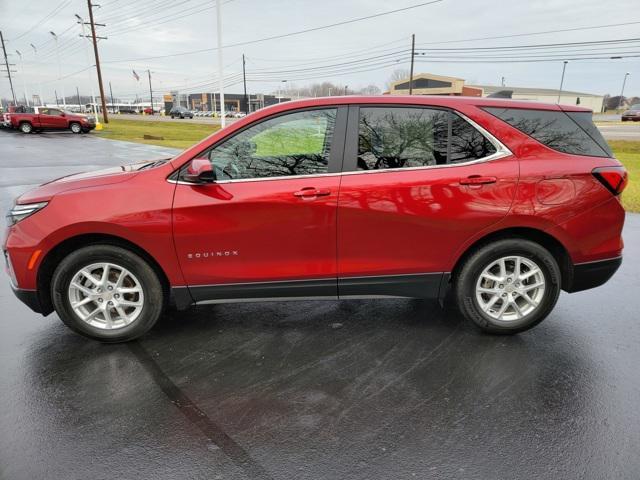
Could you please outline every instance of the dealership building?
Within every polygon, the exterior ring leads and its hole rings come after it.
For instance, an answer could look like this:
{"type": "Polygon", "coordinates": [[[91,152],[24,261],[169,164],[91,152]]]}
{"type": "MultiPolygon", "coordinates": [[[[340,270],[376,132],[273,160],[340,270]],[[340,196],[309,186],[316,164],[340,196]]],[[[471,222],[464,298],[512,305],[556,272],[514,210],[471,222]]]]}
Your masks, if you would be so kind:
{"type": "MultiPolygon", "coordinates": [[[[185,107],[190,110],[211,111],[220,111],[220,97],[219,93],[197,93],[181,94],[177,91],[164,95],[164,109],[167,114],[175,104],[185,107]]],[[[244,94],[225,93],[224,97],[225,111],[232,112],[240,112],[249,113],[265,107],[290,100],[288,97],[279,97],[274,95],[256,94],[247,94],[246,100],[244,94]]]]}
{"type": "MultiPolygon", "coordinates": [[[[550,89],[530,87],[476,85],[467,85],[464,79],[460,78],[421,73],[414,76],[412,86],[412,94],[417,95],[443,95],[489,97],[508,98],[549,103],[559,103],[569,105],[579,105],[591,109],[595,112],[603,112],[604,102],[604,96],[589,93],[550,89]],[[557,100],[560,92],[560,101],[557,100]]],[[[408,95],[411,83],[408,78],[393,82],[387,94],[396,95],[408,95]]]]}

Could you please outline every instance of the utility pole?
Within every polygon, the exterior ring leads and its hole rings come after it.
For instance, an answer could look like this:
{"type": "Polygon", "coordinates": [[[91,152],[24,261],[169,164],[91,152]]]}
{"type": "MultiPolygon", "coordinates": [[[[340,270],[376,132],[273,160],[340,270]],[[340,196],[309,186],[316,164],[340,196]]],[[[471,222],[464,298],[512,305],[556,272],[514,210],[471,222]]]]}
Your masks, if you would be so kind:
{"type": "Polygon", "coordinates": [[[247,96],[246,83],[245,60],[245,56],[243,53],[242,57],[243,75],[244,99],[244,101],[246,109],[246,113],[248,114],[250,109],[248,100],[247,96]]]}
{"type": "MultiPolygon", "coordinates": [[[[85,44],[85,53],[88,66],[92,67],[90,56],[89,43],[88,45],[89,38],[85,32],[85,23],[83,18],[79,14],[74,14],[78,21],[81,27],[81,35],[85,44]]],[[[97,105],[95,97],[94,89],[94,85],[92,79],[91,67],[89,73],[89,82],[91,86],[91,97],[93,109],[95,119],[99,124],[97,109],[97,105]]],[[[96,124],[96,129],[98,126],[96,124]]]]}
{"type": "Polygon", "coordinates": [[[568,61],[565,60],[563,63],[563,67],[561,79],[560,88],[558,94],[557,104],[558,103],[560,103],[561,99],[562,89],[563,91],[563,85],[566,67],[568,61]]]}
{"type": "Polygon", "coordinates": [[[56,102],[56,106],[59,107],[59,103],[57,94],[57,90],[54,90],[54,93],[56,102]]]}
{"type": "Polygon", "coordinates": [[[20,60],[20,67],[23,86],[23,92],[25,100],[26,106],[28,107],[30,106],[27,93],[25,78],[25,74],[23,58],[21,53],[19,50],[15,50],[20,60]]]}
{"type": "Polygon", "coordinates": [[[109,81],[109,87],[111,100],[112,106],[112,113],[115,113],[114,100],[112,90],[111,81],[109,81]]]}
{"type": "Polygon", "coordinates": [[[1,30],[0,32],[0,42],[2,46],[4,56],[5,64],[9,81],[12,95],[14,104],[15,105],[17,106],[17,103],[11,76],[10,63],[9,65],[8,61],[5,45],[3,36],[1,30]]]}
{"type": "Polygon", "coordinates": [[[151,114],[152,116],[154,111],[153,102],[153,96],[152,91],[151,76],[149,68],[147,71],[148,75],[149,84],[150,98],[151,110],[151,114]]]}
{"type": "Polygon", "coordinates": [[[222,12],[221,8],[222,0],[216,0],[217,28],[217,36],[218,58],[218,69],[219,81],[220,97],[221,119],[221,128],[224,128],[226,124],[225,117],[224,87],[223,58],[222,31],[222,12]]]}
{"type": "Polygon", "coordinates": [[[415,47],[415,34],[412,34],[411,51],[410,77],[409,82],[409,95],[412,95],[413,91],[413,81],[414,69],[415,47]]]}
{"type": "Polygon", "coordinates": [[[501,78],[501,86],[504,87],[505,85],[505,78],[503,75],[501,78]]]}
{"type": "Polygon", "coordinates": [[[82,107],[80,98],[79,91],[78,87],[76,86],[77,99],[79,108],[80,108],[80,112],[82,112],[82,107]]]}
{"type": "Polygon", "coordinates": [[[87,0],[91,30],[91,34],[93,42],[94,52],[99,86],[99,90],[101,99],[103,114],[104,123],[108,123],[108,116],[107,112],[103,85],[100,65],[96,34],[92,8],[93,8],[93,3],[92,5],[91,0],[87,0]]]}

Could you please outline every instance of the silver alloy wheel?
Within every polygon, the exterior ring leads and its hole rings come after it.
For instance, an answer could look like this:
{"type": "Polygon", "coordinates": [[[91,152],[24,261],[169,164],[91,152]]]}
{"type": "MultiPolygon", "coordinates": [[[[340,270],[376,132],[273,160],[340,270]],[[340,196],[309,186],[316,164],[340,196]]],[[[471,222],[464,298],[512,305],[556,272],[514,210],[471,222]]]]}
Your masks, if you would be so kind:
{"type": "Polygon", "coordinates": [[[76,123],[72,123],[70,128],[73,133],[79,133],[81,132],[81,128],[80,124],[76,123]]]}
{"type": "Polygon", "coordinates": [[[32,130],[32,126],[31,124],[27,122],[23,122],[20,126],[20,130],[24,133],[30,133],[32,130]]]}
{"type": "Polygon", "coordinates": [[[110,330],[121,328],[129,325],[137,319],[141,313],[144,305],[144,293],[140,281],[128,270],[120,266],[110,263],[95,263],[82,268],[73,276],[68,289],[68,297],[71,306],[81,320],[96,328],[110,330]]]}
{"type": "Polygon", "coordinates": [[[535,311],[539,306],[544,296],[545,290],[545,280],[543,272],[537,264],[530,259],[520,256],[506,256],[494,261],[483,270],[476,283],[476,299],[483,312],[496,320],[509,322],[519,320],[535,311]]]}

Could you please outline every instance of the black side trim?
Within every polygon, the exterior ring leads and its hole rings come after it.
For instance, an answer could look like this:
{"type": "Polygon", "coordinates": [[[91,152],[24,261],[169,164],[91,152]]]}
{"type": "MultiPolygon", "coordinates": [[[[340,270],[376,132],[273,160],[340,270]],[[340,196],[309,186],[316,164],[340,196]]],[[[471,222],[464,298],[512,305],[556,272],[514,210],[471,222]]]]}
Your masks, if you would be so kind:
{"type": "Polygon", "coordinates": [[[33,312],[39,313],[45,316],[49,315],[52,311],[52,309],[44,309],[40,301],[38,293],[36,290],[32,290],[16,289],[12,288],[13,291],[17,298],[30,308],[33,312]]]}
{"type": "Polygon", "coordinates": [[[170,304],[174,305],[178,310],[184,310],[194,303],[194,301],[189,291],[188,287],[172,287],[170,291],[170,304]]]}
{"type": "Polygon", "coordinates": [[[356,296],[360,297],[365,296],[384,296],[418,298],[437,298],[443,273],[430,273],[428,274],[402,275],[376,276],[349,278],[342,278],[338,279],[338,292],[340,298],[356,296]]]}
{"type": "Polygon", "coordinates": [[[571,276],[566,285],[565,291],[572,293],[597,287],[607,282],[619,268],[622,262],[622,257],[594,262],[573,265],[571,276]]]}
{"type": "Polygon", "coordinates": [[[326,279],[248,283],[234,284],[226,284],[202,286],[190,286],[189,290],[196,303],[201,302],[221,300],[272,298],[319,297],[337,297],[336,278],[326,279]]]}

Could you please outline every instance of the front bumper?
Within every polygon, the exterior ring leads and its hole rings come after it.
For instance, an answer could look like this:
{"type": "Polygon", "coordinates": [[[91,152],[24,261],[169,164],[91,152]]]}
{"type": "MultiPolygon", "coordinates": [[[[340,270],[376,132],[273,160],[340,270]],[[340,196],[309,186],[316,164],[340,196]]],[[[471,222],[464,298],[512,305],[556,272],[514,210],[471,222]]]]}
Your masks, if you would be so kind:
{"type": "Polygon", "coordinates": [[[47,316],[52,310],[43,308],[39,298],[38,292],[35,290],[28,290],[16,288],[11,287],[17,298],[35,312],[47,316]]]}
{"type": "Polygon", "coordinates": [[[622,257],[615,258],[573,265],[568,278],[564,286],[564,290],[571,293],[586,290],[600,286],[607,282],[615,273],[622,263],[622,257]]]}

